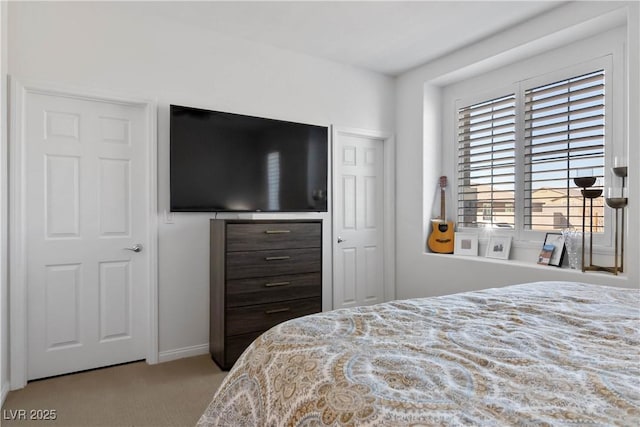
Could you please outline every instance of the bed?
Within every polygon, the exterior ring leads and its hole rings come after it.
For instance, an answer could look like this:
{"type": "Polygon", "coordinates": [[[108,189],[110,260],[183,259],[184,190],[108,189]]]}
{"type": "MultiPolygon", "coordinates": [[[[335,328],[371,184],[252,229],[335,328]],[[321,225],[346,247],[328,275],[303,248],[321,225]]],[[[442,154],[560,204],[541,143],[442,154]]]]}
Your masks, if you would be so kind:
{"type": "Polygon", "coordinates": [[[375,305],[320,313],[288,321],[271,329],[255,340],[235,364],[198,422],[198,426],[234,426],[487,425],[605,425],[638,426],[640,421],[640,291],[568,282],[537,282],[438,297],[402,300],[375,305]]]}

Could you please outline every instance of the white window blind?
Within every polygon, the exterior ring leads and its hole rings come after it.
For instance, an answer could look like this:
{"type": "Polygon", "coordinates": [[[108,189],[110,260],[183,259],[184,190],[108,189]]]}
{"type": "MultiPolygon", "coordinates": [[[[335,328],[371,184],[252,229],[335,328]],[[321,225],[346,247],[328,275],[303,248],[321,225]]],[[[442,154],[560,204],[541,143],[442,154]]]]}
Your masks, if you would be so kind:
{"type": "MultiPolygon", "coordinates": [[[[602,187],[604,183],[605,128],[605,79],[604,70],[598,71],[530,89],[524,90],[524,228],[532,230],[553,230],[571,226],[582,227],[582,195],[573,182],[574,176],[595,176],[599,178],[596,185],[602,187]]],[[[594,199],[594,232],[604,232],[604,216],[603,197],[594,199]]]]}
{"type": "Polygon", "coordinates": [[[516,152],[515,148],[516,134],[515,126],[516,116],[516,98],[514,93],[491,100],[464,107],[458,110],[458,225],[465,227],[492,226],[514,228],[515,172],[516,152]]]}

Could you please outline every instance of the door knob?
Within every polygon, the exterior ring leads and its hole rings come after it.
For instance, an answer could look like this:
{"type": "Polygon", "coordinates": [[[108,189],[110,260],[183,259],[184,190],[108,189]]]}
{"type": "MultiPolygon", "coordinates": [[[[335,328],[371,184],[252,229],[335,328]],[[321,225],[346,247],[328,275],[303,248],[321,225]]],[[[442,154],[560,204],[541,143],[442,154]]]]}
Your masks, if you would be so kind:
{"type": "Polygon", "coordinates": [[[339,235],[337,238],[337,243],[341,243],[346,241],[346,239],[342,239],[339,235]]]}
{"type": "Polygon", "coordinates": [[[143,248],[144,247],[140,244],[135,244],[131,247],[124,248],[125,250],[129,250],[135,252],[141,252],[143,248]]]}

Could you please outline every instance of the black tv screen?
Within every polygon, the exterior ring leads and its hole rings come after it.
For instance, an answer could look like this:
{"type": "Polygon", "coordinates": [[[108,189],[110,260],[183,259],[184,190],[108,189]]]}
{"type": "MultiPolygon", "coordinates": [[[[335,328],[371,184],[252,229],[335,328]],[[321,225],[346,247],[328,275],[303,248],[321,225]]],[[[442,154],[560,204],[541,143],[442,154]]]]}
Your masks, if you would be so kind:
{"type": "Polygon", "coordinates": [[[327,127],[255,117],[231,113],[170,105],[170,198],[171,212],[327,212],[328,132],[327,127]]]}

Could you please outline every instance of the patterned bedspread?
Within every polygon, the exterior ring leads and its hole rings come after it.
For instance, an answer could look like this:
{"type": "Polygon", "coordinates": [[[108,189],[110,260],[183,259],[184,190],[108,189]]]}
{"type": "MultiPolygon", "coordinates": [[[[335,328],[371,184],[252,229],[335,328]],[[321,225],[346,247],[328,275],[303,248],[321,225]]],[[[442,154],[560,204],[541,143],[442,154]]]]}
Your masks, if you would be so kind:
{"type": "Polygon", "coordinates": [[[306,426],[381,425],[398,426],[421,425],[609,425],[640,426],[640,291],[564,282],[539,282],[439,297],[396,301],[377,305],[321,313],[285,322],[264,333],[244,353],[230,372],[199,421],[197,426],[306,426]]]}

